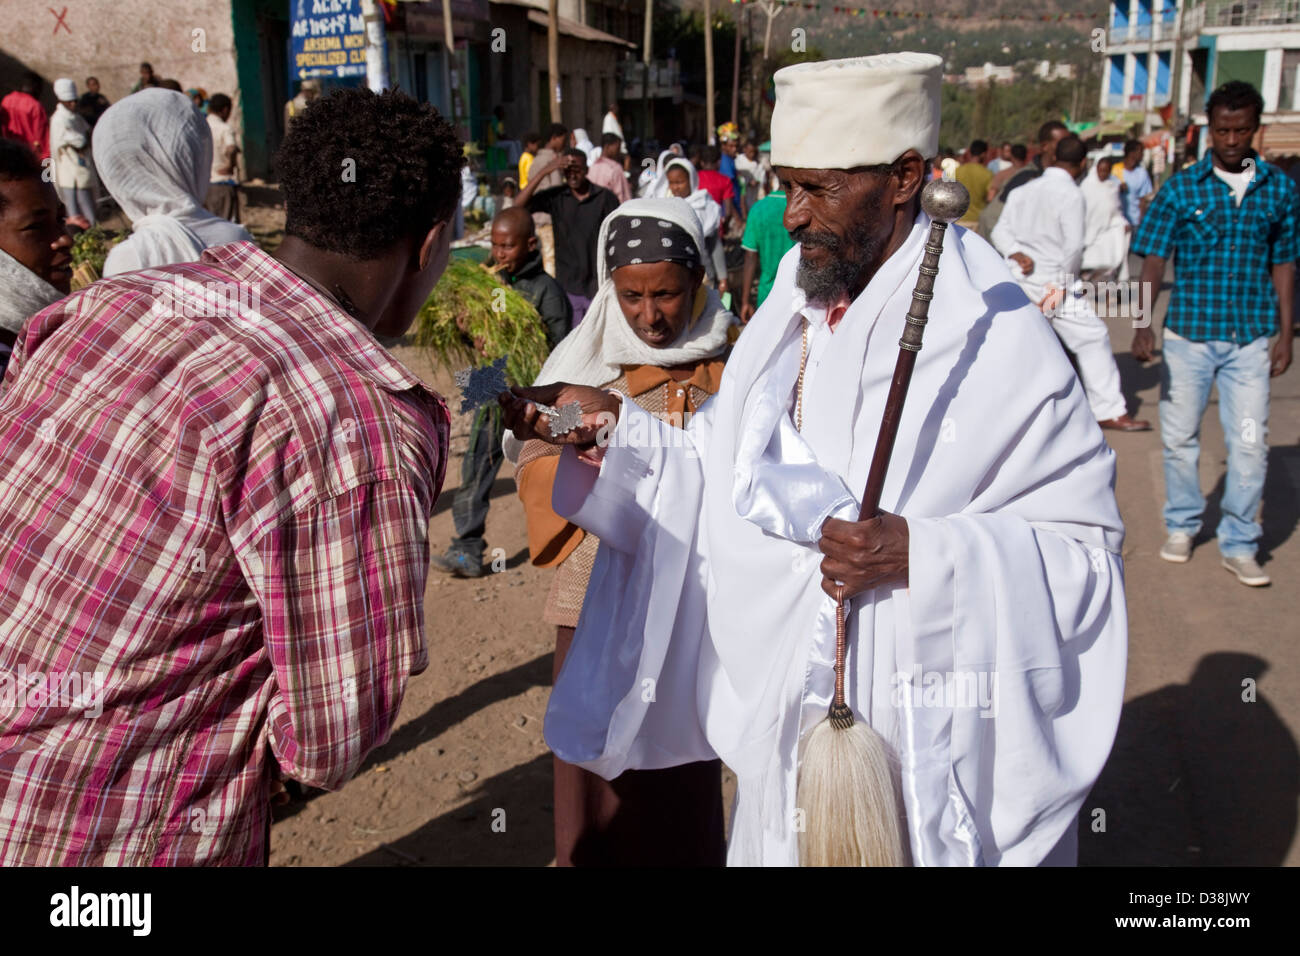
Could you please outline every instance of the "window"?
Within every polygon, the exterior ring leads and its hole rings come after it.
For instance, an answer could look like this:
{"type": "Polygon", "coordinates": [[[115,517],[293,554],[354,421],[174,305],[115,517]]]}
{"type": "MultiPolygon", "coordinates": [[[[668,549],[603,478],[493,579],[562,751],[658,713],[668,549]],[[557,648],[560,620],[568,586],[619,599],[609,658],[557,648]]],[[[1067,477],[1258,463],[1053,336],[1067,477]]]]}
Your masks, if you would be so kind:
{"type": "Polygon", "coordinates": [[[1297,95],[1300,91],[1300,86],[1297,82],[1297,72],[1300,68],[1300,50],[1283,50],[1280,90],[1277,105],[1278,110],[1300,110],[1300,104],[1297,100],[1297,95]]]}

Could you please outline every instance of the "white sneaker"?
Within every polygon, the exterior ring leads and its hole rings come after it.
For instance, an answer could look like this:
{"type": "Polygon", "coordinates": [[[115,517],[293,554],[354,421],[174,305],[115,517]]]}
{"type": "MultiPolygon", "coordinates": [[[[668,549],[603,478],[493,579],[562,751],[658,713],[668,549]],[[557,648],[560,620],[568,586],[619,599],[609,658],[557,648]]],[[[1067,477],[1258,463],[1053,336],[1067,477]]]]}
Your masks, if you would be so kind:
{"type": "Polygon", "coordinates": [[[1242,584],[1253,587],[1260,587],[1269,585],[1271,580],[1258,564],[1253,556],[1244,556],[1240,557],[1223,557],[1222,562],[1223,567],[1233,572],[1242,584]]]}
{"type": "Polygon", "coordinates": [[[1185,563],[1189,561],[1192,554],[1193,536],[1185,532],[1172,532],[1168,536],[1164,544],[1160,550],[1159,555],[1164,560],[1175,563],[1185,563]]]}

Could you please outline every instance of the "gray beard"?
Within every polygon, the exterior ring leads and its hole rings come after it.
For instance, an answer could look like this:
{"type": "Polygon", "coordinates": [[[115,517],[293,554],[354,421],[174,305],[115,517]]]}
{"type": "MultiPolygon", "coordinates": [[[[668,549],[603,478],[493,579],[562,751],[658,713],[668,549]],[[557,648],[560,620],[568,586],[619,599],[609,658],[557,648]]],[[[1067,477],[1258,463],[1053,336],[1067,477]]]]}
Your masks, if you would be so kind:
{"type": "Polygon", "coordinates": [[[796,272],[795,283],[804,293],[810,303],[821,306],[828,306],[848,296],[858,278],[866,267],[879,262],[885,242],[871,235],[866,222],[860,221],[851,228],[848,237],[841,238],[829,233],[810,233],[805,230],[796,230],[791,236],[805,248],[822,247],[830,251],[830,262],[823,268],[814,268],[807,259],[801,258],[796,272]],[[850,257],[846,252],[851,246],[861,250],[859,257],[850,257]]]}

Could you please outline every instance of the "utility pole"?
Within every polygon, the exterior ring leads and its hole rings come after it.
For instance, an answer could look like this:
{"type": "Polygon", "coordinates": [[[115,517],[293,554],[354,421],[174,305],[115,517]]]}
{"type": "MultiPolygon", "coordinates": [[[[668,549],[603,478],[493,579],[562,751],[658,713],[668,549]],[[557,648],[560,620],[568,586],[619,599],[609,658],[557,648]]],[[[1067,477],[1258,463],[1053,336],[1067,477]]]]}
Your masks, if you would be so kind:
{"type": "Polygon", "coordinates": [[[706,142],[714,144],[716,133],[714,63],[711,10],[711,0],[704,0],[705,36],[706,99],[706,142]]]}
{"type": "Polygon", "coordinates": [[[764,60],[768,60],[769,54],[773,19],[781,12],[781,8],[775,0],[760,0],[760,5],[767,17],[767,21],[764,41],[763,54],[764,60]]]}
{"type": "Polygon", "coordinates": [[[649,81],[650,65],[653,54],[652,49],[653,37],[652,28],[654,0],[646,0],[643,36],[642,81],[642,105],[641,109],[642,125],[641,140],[643,152],[653,135],[653,122],[650,114],[649,99],[649,81]]]}
{"type": "Polygon", "coordinates": [[[1186,0],[1177,0],[1174,33],[1175,31],[1171,83],[1171,130],[1175,137],[1175,154],[1171,172],[1179,169],[1185,156],[1185,138],[1178,135],[1183,116],[1181,110],[1181,85],[1183,77],[1183,19],[1186,0]]]}
{"type": "Polygon", "coordinates": [[[561,123],[561,98],[558,47],[558,0],[549,0],[547,33],[548,55],[548,76],[551,123],[561,123]]]}
{"type": "Polygon", "coordinates": [[[1156,35],[1159,28],[1157,15],[1154,8],[1156,0],[1152,0],[1151,11],[1151,22],[1149,28],[1149,40],[1147,54],[1147,88],[1143,93],[1143,113],[1142,132],[1144,136],[1151,132],[1152,122],[1151,118],[1154,105],[1154,93],[1158,71],[1158,65],[1156,61],[1155,50],[1156,35]]]}
{"type": "Polygon", "coordinates": [[[732,93],[730,119],[740,129],[739,102],[740,68],[741,50],[741,25],[744,19],[745,11],[743,4],[738,4],[732,7],[739,12],[733,17],[735,26],[735,38],[733,60],[732,93]]]}
{"type": "Polygon", "coordinates": [[[361,0],[362,15],[365,28],[366,48],[366,72],[368,89],[380,93],[387,88],[389,79],[385,26],[382,13],[378,8],[377,0],[361,0]]]}

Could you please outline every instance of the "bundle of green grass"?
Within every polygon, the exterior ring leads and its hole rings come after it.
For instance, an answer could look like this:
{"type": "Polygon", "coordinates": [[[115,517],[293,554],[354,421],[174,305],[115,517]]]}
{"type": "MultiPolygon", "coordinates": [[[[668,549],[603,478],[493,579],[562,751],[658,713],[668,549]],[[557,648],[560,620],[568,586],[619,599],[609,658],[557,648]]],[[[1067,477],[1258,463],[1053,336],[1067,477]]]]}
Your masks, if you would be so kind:
{"type": "Polygon", "coordinates": [[[71,287],[72,291],[77,291],[102,277],[104,263],[111,248],[129,236],[131,232],[130,228],[119,231],[109,230],[97,225],[81,232],[74,239],[71,252],[73,268],[71,287]]]}
{"type": "Polygon", "coordinates": [[[506,357],[507,377],[511,384],[531,385],[549,353],[543,323],[536,309],[519,293],[501,283],[492,272],[471,261],[453,258],[418,315],[412,333],[415,344],[428,350],[437,362],[452,370],[488,364],[501,357],[506,357]]]}

